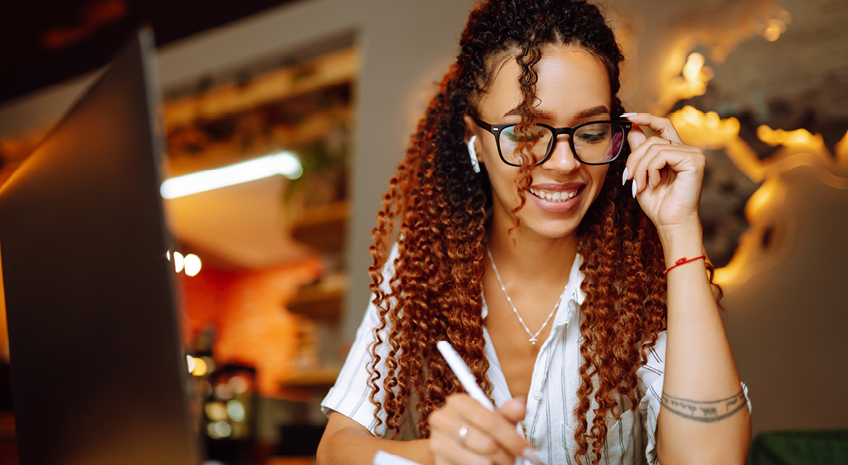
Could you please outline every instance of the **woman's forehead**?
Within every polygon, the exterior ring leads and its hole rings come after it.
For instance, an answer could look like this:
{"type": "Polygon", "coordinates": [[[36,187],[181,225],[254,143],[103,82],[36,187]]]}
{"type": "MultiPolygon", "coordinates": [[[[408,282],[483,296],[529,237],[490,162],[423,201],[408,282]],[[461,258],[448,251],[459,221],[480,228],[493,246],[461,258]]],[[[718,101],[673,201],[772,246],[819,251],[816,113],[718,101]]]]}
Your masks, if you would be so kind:
{"type": "MultiPolygon", "coordinates": [[[[568,119],[582,112],[602,106],[609,109],[611,97],[609,78],[605,68],[597,57],[583,48],[571,46],[547,45],[542,47],[542,55],[536,66],[538,79],[536,83],[537,111],[547,119],[568,119]]],[[[500,119],[516,114],[515,110],[523,99],[519,82],[521,70],[513,55],[509,56],[495,72],[490,87],[480,100],[479,111],[486,118],[500,119]]]]}

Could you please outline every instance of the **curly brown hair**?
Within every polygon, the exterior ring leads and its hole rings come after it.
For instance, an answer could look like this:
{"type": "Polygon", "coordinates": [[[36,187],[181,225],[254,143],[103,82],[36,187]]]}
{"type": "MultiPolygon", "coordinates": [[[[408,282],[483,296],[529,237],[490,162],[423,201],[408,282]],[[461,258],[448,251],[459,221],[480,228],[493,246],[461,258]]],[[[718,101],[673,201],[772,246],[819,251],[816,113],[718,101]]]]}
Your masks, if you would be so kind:
{"type": "MultiPolygon", "coordinates": [[[[377,413],[385,411],[387,429],[397,434],[409,400],[413,399],[420,418],[417,426],[420,437],[429,437],[428,415],[444,404],[446,397],[462,388],[436,349],[435,341],[448,340],[469,365],[479,383],[491,397],[492,386],[486,376],[490,364],[484,355],[482,308],[482,282],[486,244],[486,212],[493,200],[487,174],[473,171],[464,142],[464,114],[475,114],[475,106],[505,59],[516,59],[521,73],[519,80],[523,100],[519,107],[523,125],[534,123],[536,68],[544,44],[577,46],[593,54],[603,64],[609,77],[613,116],[624,112],[618,96],[620,64],[623,58],[613,34],[596,5],[576,0],[491,0],[472,11],[460,42],[461,50],[421,120],[383,200],[370,251],[374,261],[369,270],[379,321],[371,351],[369,388],[378,426],[382,422],[377,413]],[[398,258],[388,265],[394,270],[386,284],[383,272],[392,242],[397,242],[398,258]],[[376,351],[381,344],[388,350],[384,361],[376,351]],[[386,372],[377,370],[382,360],[386,372]]],[[[606,419],[621,413],[616,396],[626,396],[636,410],[637,368],[645,364],[648,351],[666,327],[664,260],[656,230],[635,201],[619,185],[626,156],[611,165],[604,186],[577,229],[585,298],[582,305],[580,386],[575,414],[576,462],[589,455],[597,465],[607,432],[606,419]],[[592,426],[586,416],[594,403],[592,426]]],[[[523,207],[531,178],[532,165],[520,168],[516,184],[523,207]]]]}

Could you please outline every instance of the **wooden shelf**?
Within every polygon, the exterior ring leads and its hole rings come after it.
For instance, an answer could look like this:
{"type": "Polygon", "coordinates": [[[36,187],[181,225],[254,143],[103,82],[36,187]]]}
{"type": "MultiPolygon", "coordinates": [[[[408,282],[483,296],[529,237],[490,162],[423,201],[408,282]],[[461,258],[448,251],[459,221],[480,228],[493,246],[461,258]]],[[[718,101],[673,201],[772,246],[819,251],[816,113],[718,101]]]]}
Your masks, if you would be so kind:
{"type": "Polygon", "coordinates": [[[315,319],[336,319],[340,316],[348,286],[348,277],[342,273],[322,277],[317,283],[301,287],[299,292],[295,299],[285,305],[289,312],[315,319]]]}
{"type": "Polygon", "coordinates": [[[211,89],[197,95],[191,95],[168,101],[164,106],[164,119],[168,129],[187,125],[198,119],[213,119],[240,112],[316,90],[355,79],[359,71],[359,54],[357,49],[352,48],[319,57],[298,66],[288,67],[265,73],[253,79],[246,85],[236,82],[211,89]]]}
{"type": "Polygon", "coordinates": [[[349,205],[346,200],[334,203],[306,208],[297,214],[293,222],[291,233],[296,240],[313,246],[324,251],[340,251],[344,248],[349,214],[349,205]]]}
{"type": "Polygon", "coordinates": [[[298,388],[328,388],[334,385],[340,372],[340,367],[324,367],[306,371],[294,376],[284,381],[281,386],[283,389],[298,388]]]}

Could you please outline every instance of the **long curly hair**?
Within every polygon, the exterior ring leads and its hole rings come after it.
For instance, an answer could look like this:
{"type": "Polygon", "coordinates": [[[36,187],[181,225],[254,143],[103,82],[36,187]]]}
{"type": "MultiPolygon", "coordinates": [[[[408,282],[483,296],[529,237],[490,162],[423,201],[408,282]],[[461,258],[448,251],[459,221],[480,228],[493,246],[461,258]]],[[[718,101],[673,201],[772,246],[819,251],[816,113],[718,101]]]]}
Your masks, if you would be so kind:
{"type": "MultiPolygon", "coordinates": [[[[479,383],[491,398],[492,386],[486,375],[490,364],[484,355],[482,308],[482,282],[486,244],[487,208],[491,207],[491,190],[485,170],[475,174],[466,151],[463,115],[475,113],[475,105],[487,90],[504,59],[516,59],[521,73],[519,81],[523,99],[518,108],[524,126],[537,120],[534,112],[536,69],[544,44],[576,46],[595,55],[606,69],[610,81],[613,117],[624,111],[618,98],[619,68],[623,58],[612,32],[596,5],[576,0],[491,0],[472,11],[460,42],[461,50],[413,134],[404,160],[399,165],[381,205],[370,251],[374,262],[369,268],[379,321],[371,351],[369,388],[378,426],[382,422],[377,413],[385,411],[387,429],[397,435],[408,404],[413,402],[420,417],[417,426],[420,437],[429,437],[428,415],[462,387],[436,349],[435,341],[448,340],[468,364],[479,383]],[[396,241],[399,255],[392,264],[386,264],[391,244],[396,241]],[[387,283],[382,270],[387,266],[393,270],[387,283]],[[378,353],[378,346],[384,346],[385,358],[378,353]]],[[[617,399],[624,395],[636,409],[637,368],[645,364],[648,350],[655,344],[658,334],[666,328],[664,261],[656,230],[635,201],[619,186],[624,164],[623,160],[612,163],[603,188],[577,229],[584,291],[580,377],[575,418],[576,462],[588,456],[597,465],[607,432],[606,419],[621,415],[617,399]]],[[[523,166],[518,172],[516,186],[523,206],[533,166],[523,166]]]]}

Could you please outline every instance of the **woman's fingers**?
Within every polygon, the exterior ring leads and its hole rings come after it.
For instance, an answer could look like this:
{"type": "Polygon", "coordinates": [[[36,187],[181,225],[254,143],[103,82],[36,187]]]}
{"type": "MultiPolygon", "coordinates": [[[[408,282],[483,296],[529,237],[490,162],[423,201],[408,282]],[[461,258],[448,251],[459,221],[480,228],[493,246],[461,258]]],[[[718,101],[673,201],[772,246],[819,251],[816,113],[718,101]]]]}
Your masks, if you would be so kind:
{"type": "Polygon", "coordinates": [[[632,153],[626,163],[627,177],[623,180],[632,179],[636,186],[636,192],[640,192],[649,187],[657,187],[665,178],[664,170],[668,168],[676,171],[687,168],[686,162],[691,160],[687,157],[696,157],[701,153],[699,149],[683,145],[678,142],[671,141],[660,137],[655,136],[650,138],[632,153]]]}
{"type": "MultiPolygon", "coordinates": [[[[512,410],[523,410],[524,402],[511,402],[502,407],[505,411],[492,412],[481,406],[478,402],[466,395],[451,395],[447,400],[445,407],[434,412],[430,415],[431,437],[431,449],[436,457],[457,452],[462,448],[462,456],[469,454],[485,457],[495,463],[509,465],[529,447],[529,443],[516,431],[515,424],[523,418],[523,413],[520,417],[512,410]],[[511,419],[518,416],[519,420],[511,419]]],[[[469,460],[460,460],[464,463],[477,463],[469,460]]]]}
{"type": "Polygon", "coordinates": [[[696,153],[699,149],[680,145],[666,144],[662,142],[658,142],[653,144],[647,149],[645,154],[639,161],[635,169],[637,175],[639,180],[638,185],[639,192],[649,186],[647,180],[656,181],[655,185],[659,185],[663,177],[662,173],[666,170],[677,172],[684,168],[683,164],[696,153]]]}
{"type": "Polygon", "coordinates": [[[647,140],[647,136],[645,135],[643,130],[637,125],[633,124],[631,130],[628,135],[628,143],[631,149],[631,152],[636,150],[639,147],[647,140]]]}
{"type": "Polygon", "coordinates": [[[500,465],[513,465],[515,459],[498,445],[484,430],[469,425],[456,427],[456,433],[446,429],[431,432],[431,449],[436,457],[446,457],[457,464],[480,463],[494,463],[500,465]],[[460,440],[458,432],[463,427],[468,429],[464,439],[460,440]]]}
{"type": "Polygon", "coordinates": [[[648,113],[628,113],[627,119],[636,125],[641,126],[645,126],[650,128],[658,133],[660,137],[680,143],[683,143],[673,124],[669,119],[652,115],[648,113]]]}

